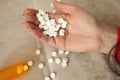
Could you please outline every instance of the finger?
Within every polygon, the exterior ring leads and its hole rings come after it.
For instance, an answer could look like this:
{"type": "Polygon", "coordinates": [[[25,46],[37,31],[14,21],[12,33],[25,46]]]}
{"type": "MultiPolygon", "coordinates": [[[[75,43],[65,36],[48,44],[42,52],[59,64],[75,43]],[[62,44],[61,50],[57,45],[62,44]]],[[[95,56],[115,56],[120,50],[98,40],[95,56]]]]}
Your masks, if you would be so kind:
{"type": "Polygon", "coordinates": [[[38,19],[34,16],[28,13],[24,14],[24,16],[25,21],[27,21],[33,23],[37,25],[39,25],[39,23],[38,19]]]}
{"type": "Polygon", "coordinates": [[[54,38],[49,37],[42,34],[42,30],[35,25],[29,22],[25,22],[23,23],[25,28],[32,34],[32,36],[38,39],[43,42],[47,43],[53,46],[55,46],[56,45],[54,39],[54,38]]]}
{"type": "Polygon", "coordinates": [[[69,13],[70,15],[73,11],[75,7],[73,6],[62,2],[54,1],[54,3],[55,9],[64,13],[69,13]]]}
{"type": "Polygon", "coordinates": [[[27,13],[31,14],[32,15],[36,16],[36,15],[38,12],[38,10],[32,9],[26,9],[23,14],[23,15],[27,13]]]}

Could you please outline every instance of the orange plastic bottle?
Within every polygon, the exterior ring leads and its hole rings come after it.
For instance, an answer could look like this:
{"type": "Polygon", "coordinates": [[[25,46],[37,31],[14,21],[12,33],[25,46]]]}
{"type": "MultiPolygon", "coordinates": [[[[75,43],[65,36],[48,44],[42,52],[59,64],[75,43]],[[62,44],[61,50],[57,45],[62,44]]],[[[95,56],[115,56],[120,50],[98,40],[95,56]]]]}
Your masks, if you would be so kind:
{"type": "Polygon", "coordinates": [[[27,74],[28,70],[24,69],[25,62],[23,61],[21,61],[13,65],[3,69],[1,70],[0,68],[0,80],[13,80],[17,78],[26,74],[27,74]]]}

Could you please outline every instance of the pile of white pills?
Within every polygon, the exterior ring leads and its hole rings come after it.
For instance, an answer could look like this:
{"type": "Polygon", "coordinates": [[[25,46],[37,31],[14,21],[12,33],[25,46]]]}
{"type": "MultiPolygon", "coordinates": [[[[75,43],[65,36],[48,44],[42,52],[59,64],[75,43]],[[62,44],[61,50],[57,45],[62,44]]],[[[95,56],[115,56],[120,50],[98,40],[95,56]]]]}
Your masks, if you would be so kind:
{"type": "Polygon", "coordinates": [[[58,24],[57,24],[55,19],[51,19],[49,18],[49,14],[48,14],[44,11],[43,10],[39,10],[37,14],[36,15],[36,16],[38,19],[40,23],[39,26],[39,28],[44,30],[43,33],[44,35],[48,35],[50,37],[57,37],[58,35],[63,36],[65,35],[65,28],[66,28],[68,23],[65,19],[61,18],[58,19],[58,24]]]}

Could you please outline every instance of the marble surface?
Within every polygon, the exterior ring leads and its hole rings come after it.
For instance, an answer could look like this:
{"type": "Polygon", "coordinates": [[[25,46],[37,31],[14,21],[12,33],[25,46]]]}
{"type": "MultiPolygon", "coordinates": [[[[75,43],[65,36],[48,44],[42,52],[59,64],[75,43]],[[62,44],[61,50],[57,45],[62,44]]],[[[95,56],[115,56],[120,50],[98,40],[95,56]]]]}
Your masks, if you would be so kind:
{"type": "MultiPolygon", "coordinates": [[[[64,69],[62,68],[58,65],[54,65],[48,64],[47,60],[50,56],[50,52],[54,51],[56,49],[46,44],[42,43],[38,40],[34,39],[29,33],[29,32],[24,29],[22,24],[21,24],[23,19],[22,14],[25,8],[43,9],[49,11],[53,10],[50,7],[50,3],[52,3],[52,0],[0,0],[0,48],[0,69],[15,63],[21,60],[26,60],[24,61],[30,60],[34,60],[35,64],[30,70],[28,74],[16,80],[44,80],[45,75],[46,76],[50,74],[48,73],[55,71],[57,72],[57,77],[53,80],[120,80],[120,78],[113,73],[110,69],[108,65],[107,59],[107,55],[106,55],[99,53],[88,52],[84,53],[78,53],[72,52],[69,56],[70,61],[68,67],[64,69]],[[39,48],[40,48],[42,49],[43,53],[40,57],[35,55],[35,50],[39,48]],[[42,70],[41,71],[38,67],[38,63],[40,63],[41,62],[45,62],[46,67],[42,70]]],[[[120,25],[120,0],[63,0],[64,2],[76,5],[78,5],[84,8],[96,16],[99,21],[107,23],[113,25],[120,25]]]]}

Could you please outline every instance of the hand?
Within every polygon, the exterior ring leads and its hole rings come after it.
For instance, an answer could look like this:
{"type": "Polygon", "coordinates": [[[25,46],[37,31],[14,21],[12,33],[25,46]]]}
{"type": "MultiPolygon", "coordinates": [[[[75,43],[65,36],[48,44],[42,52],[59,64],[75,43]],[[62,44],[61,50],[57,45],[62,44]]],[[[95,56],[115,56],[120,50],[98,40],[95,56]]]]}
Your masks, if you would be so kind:
{"type": "Polygon", "coordinates": [[[48,12],[50,16],[50,18],[55,18],[57,20],[61,17],[65,18],[69,23],[67,27],[68,34],[66,34],[66,36],[62,38],[61,37],[57,37],[53,38],[46,36],[42,34],[40,29],[38,28],[39,22],[35,16],[38,11],[33,9],[26,9],[23,14],[25,18],[24,25],[27,30],[31,32],[31,33],[34,37],[39,39],[41,41],[49,44],[59,49],[74,51],[78,52],[89,51],[99,51],[101,47],[102,42],[102,38],[101,37],[102,33],[101,28],[100,28],[98,23],[95,17],[80,7],[78,6],[69,5],[64,3],[58,2],[54,2],[55,9],[63,13],[60,14],[59,12],[59,14],[55,13],[55,14],[48,12]]]}

